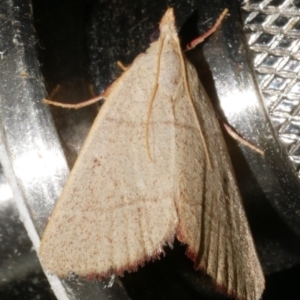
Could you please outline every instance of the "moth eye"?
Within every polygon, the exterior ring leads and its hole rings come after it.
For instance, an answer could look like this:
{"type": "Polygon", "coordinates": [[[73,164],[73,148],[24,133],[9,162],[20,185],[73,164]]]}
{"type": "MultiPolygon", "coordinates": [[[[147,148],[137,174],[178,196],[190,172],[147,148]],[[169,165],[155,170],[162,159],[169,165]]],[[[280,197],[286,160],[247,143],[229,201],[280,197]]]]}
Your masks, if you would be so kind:
{"type": "Polygon", "coordinates": [[[150,36],[150,39],[151,43],[157,41],[159,39],[160,35],[160,30],[159,29],[155,30],[150,36]]]}

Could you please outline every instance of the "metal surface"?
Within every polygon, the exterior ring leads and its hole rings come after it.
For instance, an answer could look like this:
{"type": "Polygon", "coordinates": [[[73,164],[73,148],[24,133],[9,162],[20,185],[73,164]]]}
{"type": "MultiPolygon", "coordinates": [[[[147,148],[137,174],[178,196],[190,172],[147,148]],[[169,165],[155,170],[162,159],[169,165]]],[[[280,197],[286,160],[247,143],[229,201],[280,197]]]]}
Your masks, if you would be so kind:
{"type": "MultiPolygon", "coordinates": [[[[0,42],[2,55],[0,59],[0,117],[1,127],[0,136],[1,140],[0,151],[0,158],[6,175],[13,192],[14,198],[22,220],[35,249],[38,251],[41,236],[68,174],[68,167],[52,119],[49,108],[40,101],[46,95],[35,50],[35,43],[36,39],[33,24],[31,8],[29,1],[6,1],[0,2],[0,42]]],[[[88,294],[90,299],[107,299],[113,295],[121,299],[127,299],[126,294],[116,278],[116,284],[110,289],[104,289],[105,282],[88,282],[74,278],[70,278],[62,282],[54,276],[46,273],[48,279],[58,299],[82,299],[88,294]]]]}
{"type": "Polygon", "coordinates": [[[12,191],[5,178],[2,167],[0,165],[0,216],[1,214],[0,223],[0,290],[16,282],[20,282],[33,275],[36,278],[38,274],[42,272],[36,253],[32,248],[32,244],[22,223],[15,203],[13,200],[13,196],[12,191]]]}
{"type": "MultiPolygon", "coordinates": [[[[184,21],[195,18],[193,13],[197,8],[200,14],[196,16],[199,32],[207,30],[225,6],[229,8],[229,14],[218,31],[201,47],[188,54],[199,71],[199,75],[216,106],[221,119],[227,122],[244,138],[266,151],[264,157],[229,139],[229,149],[259,254],[266,273],[282,270],[299,263],[300,208],[299,193],[300,155],[298,151],[300,129],[299,112],[300,108],[298,83],[300,35],[298,31],[299,1],[245,1],[243,13],[245,24],[244,30],[241,14],[241,4],[237,1],[202,0],[183,3],[168,0],[168,5],[175,6],[178,27],[198,34],[196,25],[184,21]]],[[[30,2],[21,0],[0,0],[0,7],[0,159],[14,194],[15,203],[36,250],[39,246],[39,240],[69,172],[68,165],[72,165],[97,111],[96,107],[74,112],[53,108],[54,123],[48,107],[41,103],[45,90],[35,49],[36,42],[30,2]]],[[[155,29],[166,7],[166,2],[142,0],[133,4],[129,1],[114,1],[115,5],[111,6],[111,1],[85,1],[96,5],[92,8],[82,1],[66,1],[61,7],[54,1],[44,2],[44,9],[40,1],[34,1],[34,7],[41,12],[38,18],[40,48],[43,73],[50,90],[58,84],[62,84],[61,95],[57,95],[57,100],[78,101],[89,97],[79,86],[86,85],[86,72],[80,69],[90,68],[99,91],[104,89],[117,75],[116,61],[120,60],[127,65],[139,53],[148,47],[149,37],[155,29]],[[89,20],[91,65],[82,54],[85,50],[85,24],[82,15],[86,9],[89,20]],[[81,28],[80,34],[63,35],[63,31],[71,31],[81,28]],[[57,29],[61,38],[55,36],[57,29]],[[126,16],[126,27],[122,16],[126,16]]],[[[123,282],[133,299],[194,299],[202,294],[202,299],[215,299],[216,295],[211,292],[204,292],[199,284],[199,272],[192,272],[192,266],[180,261],[184,251],[180,249],[180,255],[168,253],[165,266],[160,262],[149,264],[137,273],[125,276],[123,282]],[[161,287],[161,294],[155,294],[154,280],[161,287]],[[153,267],[155,276],[145,275],[153,267]]],[[[130,299],[117,278],[111,288],[105,288],[110,282],[89,282],[75,276],[63,282],[48,274],[48,278],[58,299],[130,299]]],[[[17,228],[15,219],[11,218],[6,226],[17,228]]],[[[30,261],[37,263],[36,258],[28,256],[23,263],[30,261]]],[[[12,236],[10,242],[19,248],[16,238],[12,236]]],[[[7,210],[0,210],[0,218],[4,219],[7,210]]]]}
{"type": "Polygon", "coordinates": [[[269,187],[268,198],[281,216],[295,233],[300,237],[300,204],[299,193],[300,133],[300,124],[299,119],[300,101],[299,79],[300,61],[299,51],[300,43],[300,28],[299,24],[300,10],[299,1],[284,0],[280,1],[269,1],[245,1],[244,10],[244,22],[248,44],[251,51],[250,55],[254,68],[258,90],[263,102],[267,116],[272,126],[272,137],[263,130],[261,132],[269,142],[268,148],[271,153],[267,154],[272,170],[273,184],[269,187]]]}
{"type": "Polygon", "coordinates": [[[244,146],[238,143],[238,149],[230,152],[250,223],[262,263],[267,274],[293,265],[299,262],[299,256],[297,252],[299,248],[300,220],[299,181],[297,175],[279,142],[273,121],[267,109],[266,101],[259,86],[259,74],[254,72],[249,49],[241,21],[241,9],[238,2],[231,2],[229,6],[230,16],[223,23],[218,34],[212,37],[209,44],[204,46],[204,54],[208,62],[215,84],[215,89],[223,114],[223,118],[244,138],[265,151],[265,155],[261,156],[244,146]],[[295,245],[293,249],[287,245],[295,245]]]}

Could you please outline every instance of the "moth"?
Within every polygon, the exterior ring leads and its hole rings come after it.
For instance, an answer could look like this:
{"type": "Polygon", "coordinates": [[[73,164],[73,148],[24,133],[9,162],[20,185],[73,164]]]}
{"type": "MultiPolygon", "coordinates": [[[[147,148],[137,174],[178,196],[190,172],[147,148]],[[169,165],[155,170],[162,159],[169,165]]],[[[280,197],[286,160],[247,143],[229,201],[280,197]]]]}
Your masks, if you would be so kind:
{"type": "Polygon", "coordinates": [[[175,237],[187,247],[186,253],[194,262],[194,267],[208,273],[219,288],[227,294],[240,299],[252,300],[259,299],[264,288],[264,278],[247,222],[229,157],[213,108],[192,64],[187,59],[181,49],[175,26],[173,9],[168,8],[160,23],[160,38],[152,43],[147,51],[136,58],[133,63],[102,95],[106,100],[94,122],[43,235],[39,254],[44,267],[51,272],[62,277],[71,272],[84,276],[95,274],[102,276],[121,275],[126,271],[134,271],[145,262],[159,257],[165,245],[171,244],[175,237]]]}

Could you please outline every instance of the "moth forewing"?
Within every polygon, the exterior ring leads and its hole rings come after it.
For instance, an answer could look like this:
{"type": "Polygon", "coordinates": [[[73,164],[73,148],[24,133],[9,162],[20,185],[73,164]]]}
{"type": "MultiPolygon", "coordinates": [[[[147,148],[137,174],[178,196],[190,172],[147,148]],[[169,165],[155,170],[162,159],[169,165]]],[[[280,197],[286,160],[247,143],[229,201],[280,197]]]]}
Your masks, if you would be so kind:
{"type": "Polygon", "coordinates": [[[69,271],[85,277],[90,274],[107,276],[113,273],[122,275],[125,270],[136,270],[139,265],[163,252],[163,246],[173,241],[174,236],[187,245],[187,255],[195,261],[195,268],[206,271],[224,292],[239,299],[254,300],[259,299],[264,287],[264,279],[244,213],[228,154],[214,111],[193,67],[186,59],[180,47],[175,27],[173,10],[169,8],[160,22],[160,38],[151,44],[147,52],[138,56],[133,63],[105,94],[107,98],[93,125],[55,208],[43,236],[40,251],[41,260],[46,269],[60,276],[67,276],[69,271]]]}

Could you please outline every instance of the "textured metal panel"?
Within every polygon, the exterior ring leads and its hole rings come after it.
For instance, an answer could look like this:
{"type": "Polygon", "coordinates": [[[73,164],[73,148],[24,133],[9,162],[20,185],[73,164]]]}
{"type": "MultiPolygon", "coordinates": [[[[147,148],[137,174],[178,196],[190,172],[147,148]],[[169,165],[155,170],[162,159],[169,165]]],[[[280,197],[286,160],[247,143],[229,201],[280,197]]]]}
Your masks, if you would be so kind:
{"type": "Polygon", "coordinates": [[[283,1],[267,0],[269,1],[246,1],[244,9],[247,13],[245,20],[245,25],[249,46],[252,51],[253,57],[254,67],[257,73],[257,78],[264,101],[274,128],[278,136],[281,145],[286,151],[288,156],[300,178],[300,80],[299,76],[300,68],[300,1],[287,0],[283,1]]]}

